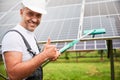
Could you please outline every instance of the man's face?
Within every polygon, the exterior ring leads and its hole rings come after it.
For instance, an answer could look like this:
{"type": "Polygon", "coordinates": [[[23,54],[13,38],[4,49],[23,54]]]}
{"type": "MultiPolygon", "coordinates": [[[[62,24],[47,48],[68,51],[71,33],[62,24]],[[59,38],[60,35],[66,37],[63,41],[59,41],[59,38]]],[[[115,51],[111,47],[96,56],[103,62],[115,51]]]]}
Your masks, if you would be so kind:
{"type": "Polygon", "coordinates": [[[26,8],[21,9],[20,12],[22,19],[22,20],[20,24],[25,28],[28,30],[33,32],[38,25],[40,24],[40,19],[41,21],[42,14],[35,12],[25,7],[26,8]]]}

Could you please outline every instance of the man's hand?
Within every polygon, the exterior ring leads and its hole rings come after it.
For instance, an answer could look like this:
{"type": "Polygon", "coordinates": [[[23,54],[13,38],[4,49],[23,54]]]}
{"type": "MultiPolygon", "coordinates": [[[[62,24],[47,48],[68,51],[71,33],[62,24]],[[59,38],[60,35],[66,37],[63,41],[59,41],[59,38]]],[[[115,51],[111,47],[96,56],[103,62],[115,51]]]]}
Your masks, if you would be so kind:
{"type": "Polygon", "coordinates": [[[51,45],[51,41],[49,37],[48,40],[46,44],[45,45],[44,50],[43,51],[45,56],[46,54],[47,58],[47,59],[54,60],[56,60],[59,56],[60,54],[57,49],[55,45],[51,45]]]}

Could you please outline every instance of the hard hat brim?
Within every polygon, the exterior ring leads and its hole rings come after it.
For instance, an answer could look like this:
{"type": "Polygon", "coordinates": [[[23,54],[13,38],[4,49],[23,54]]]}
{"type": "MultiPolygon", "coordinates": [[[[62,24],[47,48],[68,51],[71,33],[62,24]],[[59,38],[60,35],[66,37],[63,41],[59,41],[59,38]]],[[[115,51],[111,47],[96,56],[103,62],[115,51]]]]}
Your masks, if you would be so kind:
{"type": "Polygon", "coordinates": [[[27,2],[25,1],[27,0],[23,0],[22,3],[24,6],[35,12],[43,14],[47,14],[47,11],[45,9],[36,7],[37,6],[33,6],[27,2]]]}

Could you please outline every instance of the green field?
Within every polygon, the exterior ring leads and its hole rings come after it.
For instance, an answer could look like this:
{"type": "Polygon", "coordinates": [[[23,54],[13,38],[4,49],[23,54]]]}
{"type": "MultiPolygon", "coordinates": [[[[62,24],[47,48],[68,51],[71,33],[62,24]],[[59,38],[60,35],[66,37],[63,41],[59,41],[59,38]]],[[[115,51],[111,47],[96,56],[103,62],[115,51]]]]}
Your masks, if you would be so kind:
{"type": "MultiPolygon", "coordinates": [[[[80,61],[82,62],[75,62],[69,63],[71,62],[66,63],[68,62],[60,63],[51,63],[45,66],[44,69],[44,80],[111,80],[110,75],[110,65],[109,61],[106,61],[102,62],[98,60],[97,62],[97,60],[92,62],[92,60],[90,61],[89,59],[88,62],[84,61],[86,62],[80,61]]],[[[115,65],[115,80],[119,80],[120,78],[120,62],[117,62],[116,60],[115,65]]]]}
{"type": "MultiPolygon", "coordinates": [[[[53,62],[52,62],[48,64],[43,68],[44,70],[44,80],[111,80],[110,67],[110,61],[106,56],[106,55],[104,55],[105,57],[101,60],[101,58],[99,57],[95,57],[93,56],[98,56],[98,54],[89,54],[85,53],[87,54],[83,57],[83,56],[78,58],[74,57],[77,56],[72,54],[67,55],[67,58],[65,58],[65,55],[62,55],[57,61],[53,62]],[[85,57],[86,56],[88,57],[85,57]]],[[[115,74],[115,80],[120,80],[120,57],[116,58],[114,58],[115,74]]],[[[4,68],[3,63],[0,63],[0,72],[4,74],[5,76],[5,72],[4,68]]],[[[0,78],[0,80],[4,80],[2,79],[0,78]]]]}
{"type": "MultiPolygon", "coordinates": [[[[0,61],[0,73],[4,76],[6,76],[5,68],[2,61],[1,63],[0,61]]],[[[4,80],[4,79],[0,77],[0,80],[4,80]]]]}

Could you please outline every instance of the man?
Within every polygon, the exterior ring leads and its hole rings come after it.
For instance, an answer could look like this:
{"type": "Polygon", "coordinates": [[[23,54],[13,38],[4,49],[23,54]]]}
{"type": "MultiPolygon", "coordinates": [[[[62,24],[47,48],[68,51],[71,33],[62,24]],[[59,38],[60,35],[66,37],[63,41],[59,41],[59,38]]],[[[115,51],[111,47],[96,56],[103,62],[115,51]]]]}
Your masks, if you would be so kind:
{"type": "Polygon", "coordinates": [[[46,13],[45,8],[45,0],[23,0],[22,3],[23,6],[21,10],[20,8],[21,21],[18,25],[13,28],[15,30],[19,31],[25,38],[28,42],[30,46],[32,49],[36,54],[37,55],[33,56],[28,52],[25,44],[21,35],[14,31],[7,32],[2,41],[2,51],[4,60],[6,67],[7,72],[9,79],[10,80],[42,80],[42,76],[41,74],[36,76],[36,73],[35,75],[33,74],[37,72],[36,71],[36,70],[41,71],[43,70],[38,70],[44,61],[48,59],[52,60],[56,60],[59,55],[59,52],[58,52],[56,47],[55,46],[50,44],[50,39],[48,39],[48,40],[45,46],[44,45],[44,50],[41,52],[39,52],[38,45],[37,47],[36,42],[34,37],[34,33],[33,33],[36,28],[40,23],[42,17],[43,16],[41,15],[46,13]],[[41,76],[39,79],[35,77],[38,77],[41,76]],[[32,78],[31,76],[32,74],[32,78]]]}

